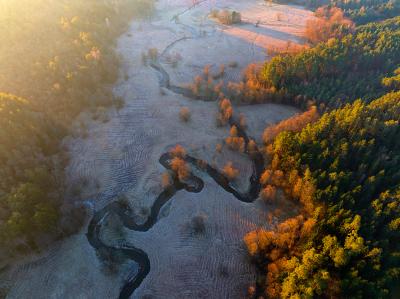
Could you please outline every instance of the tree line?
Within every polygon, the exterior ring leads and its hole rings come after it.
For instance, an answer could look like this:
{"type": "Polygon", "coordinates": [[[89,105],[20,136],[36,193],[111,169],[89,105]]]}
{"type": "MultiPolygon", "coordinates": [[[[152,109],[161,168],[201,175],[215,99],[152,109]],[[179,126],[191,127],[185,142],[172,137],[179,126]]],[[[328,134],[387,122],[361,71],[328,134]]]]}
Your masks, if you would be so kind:
{"type": "Polygon", "coordinates": [[[300,214],[278,224],[272,230],[258,229],[247,234],[244,239],[250,255],[260,271],[256,289],[251,288],[250,298],[391,298],[400,277],[399,241],[400,157],[400,86],[399,81],[400,18],[396,17],[381,22],[369,23],[355,28],[354,34],[340,35],[295,54],[278,55],[264,64],[255,77],[262,100],[292,103],[307,110],[303,113],[267,128],[263,137],[265,154],[268,165],[260,181],[262,188],[260,197],[267,201],[280,199],[279,192],[301,204],[300,214]]]}
{"type": "Polygon", "coordinates": [[[342,108],[326,113],[316,122],[305,127],[300,132],[282,131],[269,146],[268,153],[272,161],[263,179],[283,190],[287,196],[302,203],[303,209],[302,213],[281,223],[272,231],[257,230],[248,234],[245,239],[249,251],[264,275],[259,286],[263,295],[269,298],[388,298],[399,277],[400,269],[399,247],[400,209],[400,92],[392,92],[368,104],[359,100],[342,108]]]}
{"type": "Polygon", "coordinates": [[[379,21],[398,16],[400,13],[400,0],[365,0],[361,1],[355,0],[284,0],[278,0],[277,3],[295,3],[304,5],[311,9],[315,9],[322,6],[335,7],[342,9],[347,17],[351,18],[355,22],[360,25],[366,23],[379,21]]]}
{"type": "Polygon", "coordinates": [[[384,77],[391,77],[400,63],[399,50],[400,46],[400,16],[380,23],[373,23],[358,27],[355,33],[347,35],[340,39],[334,38],[294,55],[279,55],[266,62],[261,71],[259,77],[264,88],[282,95],[288,101],[305,108],[310,103],[317,105],[321,109],[338,107],[359,98],[369,101],[386,93],[390,88],[381,84],[384,77]]]}

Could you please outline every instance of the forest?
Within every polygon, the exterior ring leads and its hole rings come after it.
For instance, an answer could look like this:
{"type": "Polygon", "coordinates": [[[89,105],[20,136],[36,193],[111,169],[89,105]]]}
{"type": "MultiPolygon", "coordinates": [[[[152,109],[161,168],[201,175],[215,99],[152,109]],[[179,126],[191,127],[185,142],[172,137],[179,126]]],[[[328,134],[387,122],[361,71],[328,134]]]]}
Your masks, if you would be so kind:
{"type": "Polygon", "coordinates": [[[45,247],[53,241],[76,231],[82,223],[85,213],[81,206],[77,205],[66,192],[64,181],[64,168],[69,160],[62,145],[62,138],[71,133],[71,122],[84,109],[95,111],[103,107],[113,105],[117,107],[123,105],[122,101],[114,97],[110,90],[110,86],[117,78],[119,60],[113,49],[115,40],[128,24],[129,19],[138,11],[144,16],[149,16],[153,5],[151,1],[136,0],[133,7],[128,1],[58,1],[44,0],[36,1],[24,0],[19,2],[7,1],[0,6],[0,33],[4,42],[0,44],[0,69],[0,122],[1,126],[0,141],[0,257],[13,256],[45,247]]]}
{"type": "MultiPolygon", "coordinates": [[[[261,273],[258,278],[256,291],[252,290],[251,295],[265,298],[394,298],[394,287],[399,280],[400,268],[399,226],[400,172],[400,100],[399,81],[400,17],[358,26],[353,34],[328,39],[298,53],[277,56],[266,62],[257,75],[257,80],[261,89],[267,90],[264,100],[272,99],[275,93],[287,101],[309,111],[265,129],[263,138],[265,155],[269,162],[261,179],[262,188],[261,197],[268,201],[278,201],[277,190],[282,190],[287,198],[301,203],[301,213],[280,223],[272,230],[259,229],[248,233],[244,239],[250,255],[261,273]]],[[[363,23],[357,13],[344,10],[358,23],[363,23]]]]}
{"type": "Polygon", "coordinates": [[[304,109],[314,105],[321,111],[326,111],[337,108],[361,98],[365,101],[371,101],[390,91],[398,85],[400,57],[398,50],[400,46],[400,16],[379,22],[375,22],[355,27],[354,23],[344,16],[340,9],[323,7],[316,10],[316,20],[310,21],[306,27],[306,38],[308,42],[308,46],[293,52],[287,52],[281,51],[263,64],[250,64],[244,71],[243,79],[239,82],[229,82],[225,84],[209,75],[209,70],[205,68],[203,76],[197,76],[190,87],[195,96],[213,99],[217,99],[221,92],[235,104],[254,104],[270,102],[290,104],[304,109]]]}
{"type": "Polygon", "coordinates": [[[340,39],[332,38],[325,42],[319,43],[314,47],[293,55],[278,55],[264,65],[259,76],[260,83],[266,88],[273,89],[275,93],[282,94],[295,104],[304,107],[310,104],[316,104],[320,109],[331,108],[336,108],[360,98],[365,101],[369,101],[382,95],[392,88],[382,84],[383,78],[392,77],[400,62],[399,50],[400,46],[400,16],[380,23],[373,23],[358,27],[354,34],[349,34],[340,39]]]}
{"type": "Polygon", "coordinates": [[[400,1],[396,0],[368,0],[364,1],[350,0],[299,0],[293,1],[283,0],[279,0],[278,3],[294,3],[304,5],[312,9],[315,9],[322,6],[326,6],[337,7],[343,10],[345,14],[358,24],[364,24],[370,22],[378,21],[397,16],[400,14],[400,1]]]}
{"type": "Polygon", "coordinates": [[[400,92],[392,92],[368,104],[359,100],[342,108],[325,114],[314,124],[308,125],[299,132],[282,131],[267,148],[272,161],[268,171],[275,187],[283,189],[289,197],[302,203],[303,213],[280,224],[276,231],[255,231],[247,235],[245,240],[250,252],[266,275],[262,284],[268,297],[284,298],[316,296],[354,298],[380,298],[387,297],[391,287],[398,278],[400,264],[398,243],[399,239],[400,146],[398,142],[400,135],[400,92]],[[278,179],[273,179],[280,172],[285,174],[278,179]]]}

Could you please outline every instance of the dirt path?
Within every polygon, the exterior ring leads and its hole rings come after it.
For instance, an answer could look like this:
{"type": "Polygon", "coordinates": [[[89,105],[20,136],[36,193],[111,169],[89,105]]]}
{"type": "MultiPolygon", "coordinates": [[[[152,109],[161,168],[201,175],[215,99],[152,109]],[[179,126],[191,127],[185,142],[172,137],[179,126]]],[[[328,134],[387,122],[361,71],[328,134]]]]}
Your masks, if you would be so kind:
{"type": "MultiPolygon", "coordinates": [[[[115,93],[124,98],[126,105],[119,112],[112,108],[96,121],[87,113],[83,113],[77,121],[77,129],[81,121],[87,128],[88,137],[66,138],[65,143],[71,153],[71,162],[66,171],[71,185],[79,184],[83,186],[80,196],[94,212],[99,210],[123,195],[130,206],[137,222],[145,221],[150,207],[161,190],[161,175],[164,170],[158,162],[159,157],[176,144],[182,144],[193,156],[206,160],[221,169],[227,161],[232,161],[243,177],[235,186],[238,190],[246,190],[252,170],[251,161],[244,155],[232,152],[224,148],[222,154],[216,154],[215,148],[229,133],[229,128],[215,126],[216,103],[191,100],[167,90],[160,90],[157,70],[142,64],[142,54],[155,47],[162,55],[160,62],[170,76],[171,84],[179,86],[191,81],[208,63],[215,67],[237,61],[238,67],[227,69],[226,80],[238,80],[243,67],[252,62],[264,60],[266,46],[301,38],[304,22],[312,14],[300,8],[277,5],[268,8],[262,1],[207,0],[188,10],[193,2],[188,0],[158,0],[157,14],[151,21],[133,22],[128,32],[120,38],[118,46],[123,62],[120,81],[115,85],[115,93]],[[241,12],[247,23],[236,27],[221,26],[208,19],[207,14],[213,7],[220,8],[230,7],[241,12]],[[190,123],[179,122],[179,109],[188,106],[192,115],[190,123]],[[170,61],[176,56],[180,57],[176,67],[170,61]],[[179,15],[178,22],[173,21],[174,15],[179,15]],[[261,28],[253,26],[259,20],[261,28]]],[[[198,173],[205,185],[200,193],[177,192],[173,199],[161,209],[157,223],[146,232],[131,231],[123,228],[118,217],[107,217],[99,234],[101,240],[110,246],[131,245],[146,251],[152,269],[134,293],[134,299],[148,295],[154,298],[242,298],[249,283],[254,280],[255,270],[248,262],[242,238],[248,231],[264,225],[268,213],[275,209],[271,206],[267,206],[258,200],[253,203],[240,202],[223,190],[208,176],[198,173]],[[198,236],[194,233],[193,220],[197,215],[205,218],[205,233],[198,236]]],[[[122,263],[113,274],[106,270],[86,238],[87,225],[80,233],[58,244],[55,248],[30,262],[12,268],[0,277],[0,282],[10,288],[8,298],[116,298],[126,281],[134,276],[138,265],[129,261],[122,263]]],[[[294,108],[281,105],[266,104],[239,108],[249,121],[248,134],[259,140],[264,126],[289,117],[298,111],[294,108]]]]}

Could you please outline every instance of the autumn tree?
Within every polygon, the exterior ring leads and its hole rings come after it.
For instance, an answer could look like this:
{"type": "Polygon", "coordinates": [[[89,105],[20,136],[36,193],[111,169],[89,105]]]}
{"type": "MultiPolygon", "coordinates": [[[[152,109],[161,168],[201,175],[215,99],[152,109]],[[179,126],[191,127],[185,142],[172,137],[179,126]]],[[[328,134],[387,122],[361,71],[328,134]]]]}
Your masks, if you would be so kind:
{"type": "Polygon", "coordinates": [[[188,122],[190,120],[191,116],[191,115],[190,111],[188,107],[182,107],[180,110],[179,114],[180,120],[184,122],[188,122]]]}
{"type": "Polygon", "coordinates": [[[170,150],[169,152],[172,157],[184,158],[187,154],[186,149],[182,146],[178,144],[176,146],[171,149],[170,150]]]}
{"type": "Polygon", "coordinates": [[[270,185],[266,185],[262,190],[260,196],[261,194],[261,198],[266,202],[273,202],[276,198],[276,189],[274,186],[270,185]]]}
{"type": "Polygon", "coordinates": [[[223,169],[223,174],[231,181],[235,180],[238,176],[239,174],[239,170],[238,170],[234,167],[232,162],[227,162],[223,169]]]}
{"type": "Polygon", "coordinates": [[[400,92],[392,92],[368,104],[359,100],[352,104],[325,114],[316,122],[305,127],[299,132],[282,132],[277,135],[272,144],[270,153],[273,157],[271,166],[261,176],[260,182],[264,187],[279,185],[288,198],[298,200],[303,208],[300,215],[286,220],[270,231],[252,231],[244,239],[249,251],[255,262],[262,266],[263,275],[263,288],[265,296],[272,298],[314,297],[327,296],[331,298],[362,298],[370,296],[377,298],[387,298],[391,292],[392,282],[396,281],[400,263],[393,257],[399,249],[395,241],[399,236],[400,221],[398,215],[400,208],[398,200],[400,192],[399,160],[400,150],[398,142],[399,138],[400,92]]]}
{"type": "Polygon", "coordinates": [[[298,114],[280,122],[279,123],[268,127],[264,130],[263,135],[263,140],[265,144],[270,143],[280,132],[287,131],[298,132],[302,130],[307,124],[310,124],[318,120],[319,114],[316,107],[312,105],[308,111],[298,114]]]}
{"type": "Polygon", "coordinates": [[[183,182],[184,181],[188,179],[190,175],[190,168],[188,164],[182,158],[176,157],[172,159],[170,163],[171,168],[177,176],[179,180],[183,182]]]}
{"type": "Polygon", "coordinates": [[[239,137],[237,127],[234,125],[233,125],[230,130],[230,136],[225,139],[225,143],[227,144],[230,149],[241,152],[243,153],[245,150],[245,142],[243,137],[239,137]]]}
{"type": "Polygon", "coordinates": [[[220,101],[219,106],[219,111],[217,117],[217,124],[221,126],[222,126],[226,125],[233,115],[233,109],[230,100],[226,98],[224,98],[220,101]]]}
{"type": "Polygon", "coordinates": [[[347,34],[353,32],[355,27],[353,22],[349,19],[345,17],[343,12],[340,8],[334,7],[329,7],[325,6],[317,9],[315,13],[315,18],[307,21],[306,26],[305,35],[308,41],[314,44],[321,42],[326,41],[330,38],[343,38],[347,34]]]}

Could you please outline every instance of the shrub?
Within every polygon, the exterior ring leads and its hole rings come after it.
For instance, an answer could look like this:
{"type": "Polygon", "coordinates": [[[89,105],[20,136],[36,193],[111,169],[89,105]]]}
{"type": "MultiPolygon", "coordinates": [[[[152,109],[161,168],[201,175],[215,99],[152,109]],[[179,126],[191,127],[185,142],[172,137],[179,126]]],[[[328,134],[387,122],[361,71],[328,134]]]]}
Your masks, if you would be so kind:
{"type": "Polygon", "coordinates": [[[226,98],[222,99],[219,105],[219,112],[217,118],[217,123],[219,126],[223,126],[227,124],[230,119],[233,115],[233,109],[230,100],[226,98]]]}
{"type": "Polygon", "coordinates": [[[124,263],[126,258],[123,254],[122,251],[116,250],[111,250],[103,247],[96,251],[96,253],[99,257],[102,263],[102,270],[108,275],[115,275],[118,271],[123,263],[124,263]]]}
{"type": "Polygon", "coordinates": [[[233,125],[230,130],[230,136],[233,137],[237,137],[238,135],[237,127],[234,125],[233,125]]]}
{"type": "Polygon", "coordinates": [[[250,140],[249,141],[247,146],[247,150],[249,154],[249,155],[253,157],[258,151],[257,145],[255,141],[252,139],[250,140]]]}
{"type": "Polygon", "coordinates": [[[200,235],[205,233],[205,216],[201,215],[199,215],[194,217],[193,217],[191,221],[191,226],[195,235],[200,235]]]}
{"type": "Polygon", "coordinates": [[[125,102],[123,98],[121,97],[116,97],[114,101],[115,110],[116,108],[118,111],[122,109],[125,105],[125,102]]]}
{"type": "Polygon", "coordinates": [[[238,63],[235,61],[233,61],[228,64],[229,67],[234,68],[238,67],[238,63]]]}
{"type": "Polygon", "coordinates": [[[222,99],[219,105],[221,111],[225,111],[229,109],[230,108],[232,108],[230,100],[226,98],[222,99]]]}
{"type": "Polygon", "coordinates": [[[188,179],[190,175],[190,168],[184,160],[178,157],[174,157],[176,158],[173,158],[170,164],[171,168],[175,173],[180,181],[184,181],[188,179]]]}
{"type": "Polygon", "coordinates": [[[201,169],[206,169],[207,165],[207,162],[204,160],[201,159],[197,161],[197,167],[201,169]]]}
{"type": "Polygon", "coordinates": [[[270,202],[275,200],[276,198],[276,189],[275,187],[271,185],[266,185],[268,186],[264,187],[260,194],[262,199],[266,202],[270,202]]]}
{"type": "Polygon", "coordinates": [[[216,17],[222,24],[229,25],[241,23],[241,15],[239,12],[226,10],[221,10],[223,11],[212,12],[212,15],[216,16],[216,17]]]}
{"type": "MultiPolygon", "coordinates": [[[[218,74],[217,73],[217,77],[211,75],[210,70],[210,66],[208,65],[203,68],[203,74],[195,77],[193,83],[189,84],[189,88],[194,96],[205,98],[211,101],[218,99],[221,95],[221,91],[223,82],[215,83],[214,81],[214,77],[217,78],[218,74]]],[[[223,75],[220,73],[221,77],[223,75]]],[[[221,73],[221,68],[220,71],[221,73]]]]}
{"type": "Polygon", "coordinates": [[[185,149],[185,148],[178,144],[175,147],[170,150],[170,154],[174,157],[184,158],[187,154],[186,150],[185,149]]]}
{"type": "Polygon", "coordinates": [[[307,21],[305,35],[309,42],[316,44],[323,41],[326,41],[330,38],[341,38],[348,34],[353,32],[355,28],[354,23],[349,19],[345,17],[343,12],[340,8],[336,7],[330,7],[332,8],[326,7],[321,7],[316,10],[315,14],[317,18],[307,21]]]}
{"type": "Polygon", "coordinates": [[[245,142],[243,137],[238,137],[237,127],[235,125],[231,127],[230,132],[230,137],[227,137],[225,140],[226,143],[231,150],[233,150],[238,151],[243,153],[245,150],[245,142]]]}
{"type": "Polygon", "coordinates": [[[190,111],[188,107],[182,107],[180,110],[179,116],[181,121],[186,122],[190,121],[191,115],[190,111]]]}
{"type": "Polygon", "coordinates": [[[147,61],[148,57],[147,57],[146,53],[142,52],[141,55],[141,60],[143,65],[146,66],[147,66],[147,61]]]}
{"type": "Polygon", "coordinates": [[[247,297],[250,298],[254,298],[256,294],[256,287],[254,285],[250,285],[247,290],[247,297]]]}
{"type": "Polygon", "coordinates": [[[219,275],[223,277],[229,277],[229,270],[227,266],[223,265],[219,265],[218,270],[219,275]]]}
{"type": "Polygon", "coordinates": [[[162,175],[162,178],[161,183],[163,188],[164,188],[168,187],[172,185],[172,179],[169,173],[168,172],[164,172],[162,175]]]}
{"type": "Polygon", "coordinates": [[[231,181],[235,180],[239,174],[239,171],[235,168],[234,167],[232,162],[229,162],[224,166],[223,171],[224,175],[231,181]]]}
{"type": "Polygon", "coordinates": [[[260,184],[262,185],[266,185],[270,183],[272,176],[272,170],[268,169],[266,169],[263,173],[260,179],[260,184]]]}
{"type": "Polygon", "coordinates": [[[152,48],[148,49],[148,52],[147,57],[154,62],[155,61],[157,60],[158,56],[158,49],[156,48],[152,48]]]}
{"type": "Polygon", "coordinates": [[[217,153],[221,153],[222,151],[222,144],[218,143],[216,146],[216,151],[217,153]]]}
{"type": "Polygon", "coordinates": [[[262,66],[257,64],[249,64],[245,70],[243,76],[243,80],[237,83],[235,82],[228,82],[226,89],[226,93],[233,102],[240,102],[249,104],[254,103],[262,103],[266,101],[280,102],[281,98],[274,88],[267,88],[261,83],[260,72],[262,66]]]}
{"type": "Polygon", "coordinates": [[[247,121],[244,115],[241,113],[239,116],[239,124],[241,128],[246,129],[247,127],[247,121]]]}
{"type": "Polygon", "coordinates": [[[241,137],[227,137],[225,140],[230,149],[236,151],[243,153],[244,153],[245,149],[245,143],[243,138],[241,137]]]}
{"type": "Polygon", "coordinates": [[[210,17],[215,18],[217,18],[219,13],[220,12],[216,9],[212,9],[214,10],[211,10],[210,15],[210,17]]]}
{"type": "Polygon", "coordinates": [[[222,78],[225,74],[225,65],[221,64],[219,69],[217,73],[214,76],[213,74],[213,79],[216,80],[222,78]]]}
{"type": "Polygon", "coordinates": [[[314,122],[319,119],[319,114],[316,107],[312,106],[309,110],[303,113],[294,116],[288,119],[284,120],[273,126],[268,127],[264,130],[263,135],[263,140],[265,144],[270,143],[280,132],[287,131],[298,132],[302,130],[306,125],[314,122]]]}

